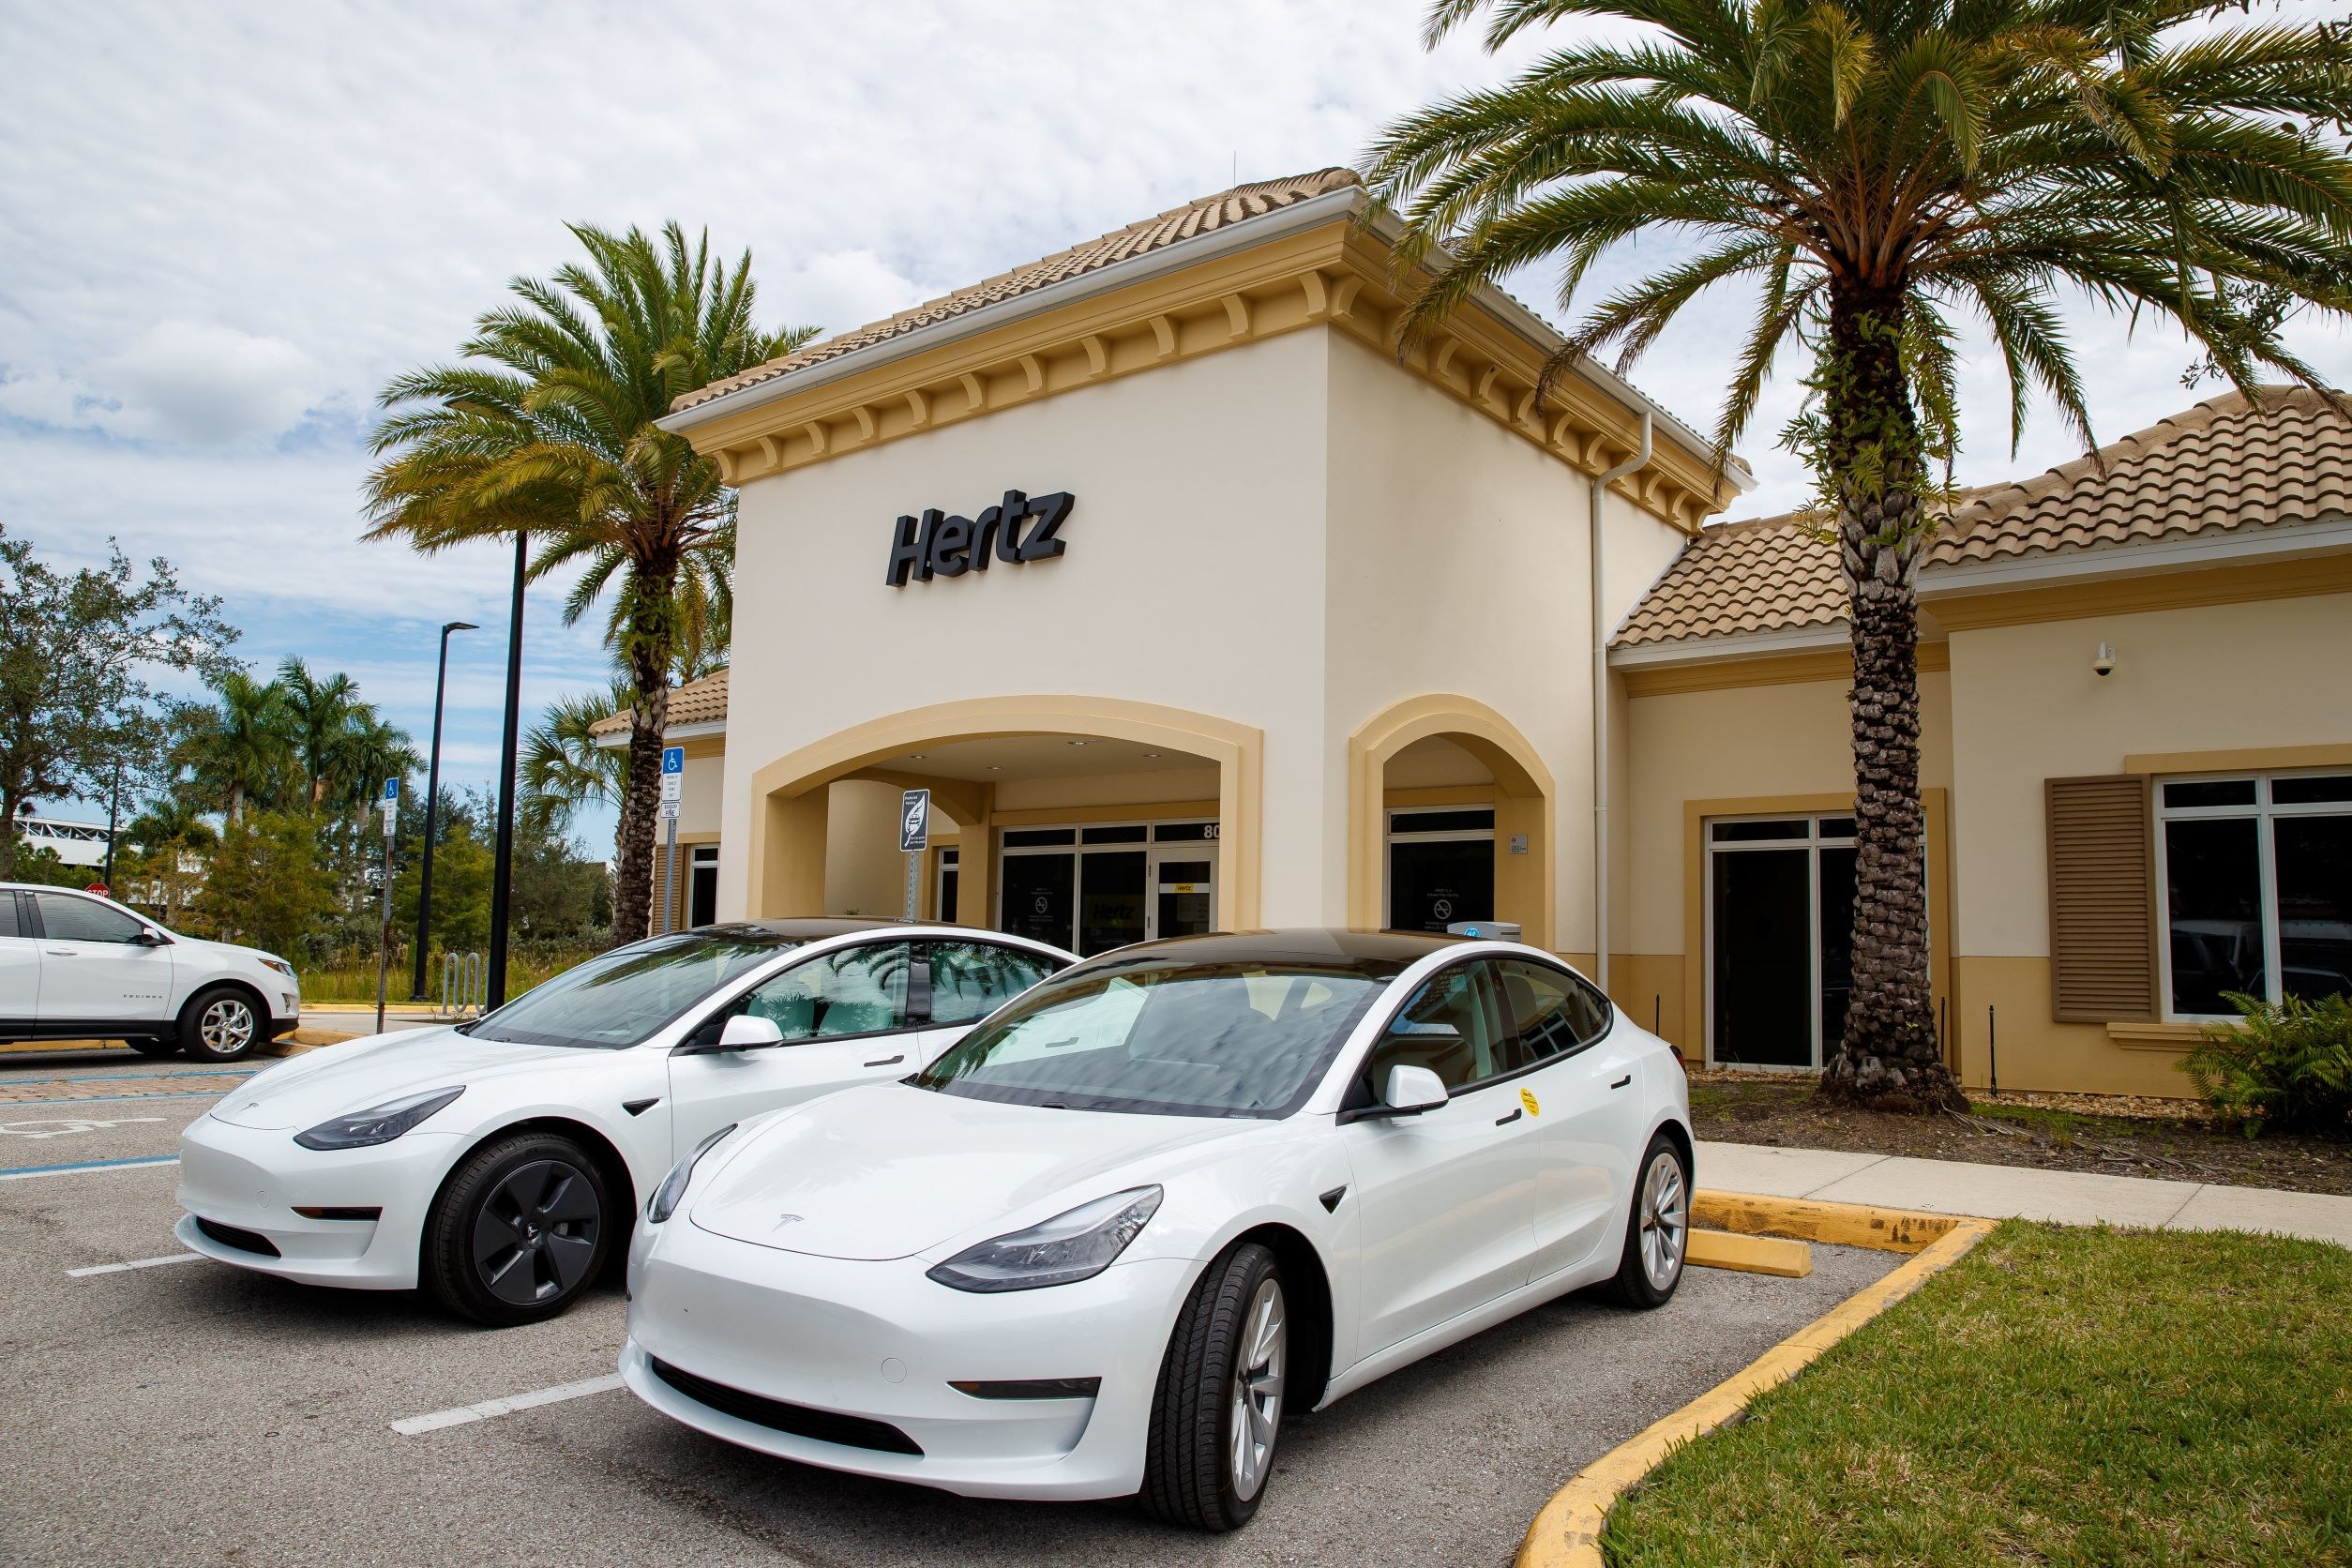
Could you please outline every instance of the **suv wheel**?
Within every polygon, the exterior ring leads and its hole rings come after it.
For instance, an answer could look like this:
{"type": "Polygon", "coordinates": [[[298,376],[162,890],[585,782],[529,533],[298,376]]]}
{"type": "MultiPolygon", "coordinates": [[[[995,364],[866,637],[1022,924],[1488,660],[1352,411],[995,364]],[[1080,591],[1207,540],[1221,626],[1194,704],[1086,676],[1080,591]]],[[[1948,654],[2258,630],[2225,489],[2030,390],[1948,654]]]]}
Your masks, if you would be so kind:
{"type": "Polygon", "coordinates": [[[220,986],[203,990],[188,1003],[179,1018],[178,1045],[189,1059],[203,1063],[226,1063],[239,1060],[251,1053],[264,1038],[264,1023],[249,994],[234,987],[220,986]]]}

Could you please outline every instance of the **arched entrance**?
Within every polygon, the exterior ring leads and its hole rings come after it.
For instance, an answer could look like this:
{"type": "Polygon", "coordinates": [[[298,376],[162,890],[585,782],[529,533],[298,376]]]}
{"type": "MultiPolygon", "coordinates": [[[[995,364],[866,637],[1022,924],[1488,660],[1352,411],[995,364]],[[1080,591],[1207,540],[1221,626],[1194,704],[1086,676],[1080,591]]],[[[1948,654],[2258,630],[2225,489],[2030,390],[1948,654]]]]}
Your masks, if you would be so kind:
{"type": "MultiPolygon", "coordinates": [[[[1348,908],[1349,925],[1373,928],[1390,925],[1390,869],[1396,838],[1437,840],[1439,834],[1392,833],[1401,812],[1425,812],[1425,821],[1466,822],[1490,807],[1493,918],[1519,923],[1524,942],[1550,948],[1557,923],[1552,852],[1554,782],[1527,738],[1497,711],[1470,698],[1441,694],[1409,699],[1371,717],[1349,736],[1348,908]],[[1452,779],[1450,783],[1421,783],[1421,779],[1452,779]]],[[[1481,842],[1474,824],[1462,833],[1462,843],[1481,842]]]]}
{"type": "MultiPolygon", "coordinates": [[[[1236,930],[1259,923],[1263,734],[1253,727],[1158,704],[1081,696],[1034,696],[964,700],[914,709],[850,728],[799,748],[753,773],[748,850],[748,912],[753,917],[805,914],[826,910],[828,837],[835,783],[849,781],[932,789],[935,806],[957,826],[957,914],[967,924],[994,924],[1001,867],[998,847],[1046,815],[1072,824],[1185,814],[1212,821],[1218,839],[1214,891],[1215,925],[1236,930]],[[1100,800],[1087,800],[1089,777],[1101,780],[1100,800]],[[1166,777],[1166,799],[1154,799],[1153,777],[1166,777]]],[[[1077,838],[1097,836],[1074,825],[1073,864],[1078,859],[1077,838]]],[[[936,888],[936,866],[925,891],[936,888]]]]}

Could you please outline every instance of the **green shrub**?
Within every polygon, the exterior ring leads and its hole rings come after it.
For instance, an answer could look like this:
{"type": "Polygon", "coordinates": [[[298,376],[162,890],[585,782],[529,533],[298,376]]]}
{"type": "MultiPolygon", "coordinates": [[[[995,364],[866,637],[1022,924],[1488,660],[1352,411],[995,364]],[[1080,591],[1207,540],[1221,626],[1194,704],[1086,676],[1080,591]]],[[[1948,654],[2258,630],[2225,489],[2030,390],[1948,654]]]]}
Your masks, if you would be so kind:
{"type": "Polygon", "coordinates": [[[2242,1125],[2249,1138],[2267,1129],[2343,1134],[2352,1121],[2352,999],[2339,993],[2313,1003],[2290,997],[2276,1004],[2247,995],[2228,992],[2228,999],[2243,1017],[2237,1024],[2215,1024],[2179,1066],[2192,1078],[2204,1100],[2224,1120],[2242,1125]]]}

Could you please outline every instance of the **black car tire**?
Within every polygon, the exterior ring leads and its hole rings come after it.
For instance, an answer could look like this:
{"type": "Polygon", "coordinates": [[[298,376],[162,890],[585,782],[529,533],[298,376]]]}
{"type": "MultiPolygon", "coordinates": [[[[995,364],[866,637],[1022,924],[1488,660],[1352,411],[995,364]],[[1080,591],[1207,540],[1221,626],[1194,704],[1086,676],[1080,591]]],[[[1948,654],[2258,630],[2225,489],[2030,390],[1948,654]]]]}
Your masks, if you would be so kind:
{"type": "Polygon", "coordinates": [[[1620,1269],[1604,1289],[1618,1304],[1644,1310],[1664,1306],[1676,1292],[1686,1263],[1692,1188],[1689,1161],[1674,1139],[1663,1132],[1654,1134],[1636,1169],[1620,1269]],[[1664,1202],[1664,1212],[1651,1212],[1664,1202]]]}
{"type": "Polygon", "coordinates": [[[216,986],[199,992],[180,1012],[176,1048],[191,1061],[206,1063],[224,1063],[249,1057],[267,1037],[268,1019],[250,993],[233,986],[216,986]]]}
{"type": "MultiPolygon", "coordinates": [[[[1184,1305],[1170,1338],[1155,1387],[1148,1431],[1144,1485],[1137,1500],[1146,1512],[1165,1521],[1219,1533],[1238,1529],[1251,1520],[1265,1496],[1286,1402],[1277,1404],[1256,1485],[1245,1492],[1235,1477],[1236,1361],[1249,1353],[1248,1335],[1260,1292],[1271,1287],[1276,1313],[1287,1314],[1280,1270],[1273,1251],[1255,1243],[1237,1245],[1209,1265],[1184,1305]]],[[[1287,1329],[1277,1354],[1287,1361],[1287,1329]]],[[[1283,1361],[1276,1361],[1275,1382],[1280,1384],[1283,1361]]]]}
{"type": "Polygon", "coordinates": [[[463,1158],[445,1184],[426,1221],[420,1273],[426,1288],[447,1310],[489,1326],[511,1326],[542,1320],[565,1311],[603,1271],[615,1235],[612,1206],[598,1163],[571,1139],[552,1133],[526,1133],[492,1139],[463,1158]]]}
{"type": "Polygon", "coordinates": [[[182,1048],[177,1039],[147,1038],[132,1038],[124,1042],[132,1049],[142,1055],[152,1058],[168,1058],[181,1055],[182,1048]]]}

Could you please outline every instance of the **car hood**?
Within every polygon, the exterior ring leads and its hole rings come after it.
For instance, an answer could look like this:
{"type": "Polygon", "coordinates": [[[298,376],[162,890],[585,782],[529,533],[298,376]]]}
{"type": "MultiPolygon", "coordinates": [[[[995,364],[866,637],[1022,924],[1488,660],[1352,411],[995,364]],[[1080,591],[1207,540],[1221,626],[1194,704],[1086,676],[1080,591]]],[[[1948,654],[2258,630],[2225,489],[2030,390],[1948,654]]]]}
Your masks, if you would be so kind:
{"type": "Polygon", "coordinates": [[[848,1090],[757,1126],[688,1203],[687,1217],[700,1229],[777,1250],[849,1259],[880,1260],[912,1256],[993,1224],[1007,1231],[1049,1216],[1030,1210],[1065,1191],[1070,1208],[1116,1189],[1091,1185],[1140,1162],[1264,1126],[1263,1122],[1054,1109],[967,1098],[891,1083],[848,1090]]]}
{"type": "Polygon", "coordinates": [[[456,1085],[475,1085],[494,1078],[577,1067],[585,1052],[578,1048],[522,1045],[474,1038],[445,1026],[368,1037],[309,1052],[256,1075],[215,1108],[212,1115],[232,1124],[257,1129],[302,1128],[422,1091],[456,1085]]]}

